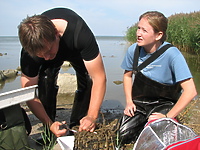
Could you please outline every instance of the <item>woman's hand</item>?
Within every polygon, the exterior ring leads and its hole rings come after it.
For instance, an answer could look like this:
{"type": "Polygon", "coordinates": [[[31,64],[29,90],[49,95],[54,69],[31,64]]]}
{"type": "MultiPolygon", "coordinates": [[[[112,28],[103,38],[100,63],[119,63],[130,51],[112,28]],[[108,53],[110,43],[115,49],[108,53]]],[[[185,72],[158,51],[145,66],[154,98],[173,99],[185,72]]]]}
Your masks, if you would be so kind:
{"type": "Polygon", "coordinates": [[[135,110],[136,112],[136,106],[132,101],[128,103],[127,102],[124,112],[124,114],[128,116],[133,117],[134,115],[135,110]]]}
{"type": "Polygon", "coordinates": [[[80,120],[80,122],[79,131],[83,131],[83,130],[87,131],[94,132],[95,129],[95,125],[96,119],[95,119],[90,116],[86,116],[84,117],[80,120]]]}
{"type": "Polygon", "coordinates": [[[58,137],[66,135],[67,130],[65,129],[60,129],[60,126],[64,124],[62,123],[57,121],[55,122],[50,126],[50,130],[54,133],[56,137],[58,137]]]}
{"type": "Polygon", "coordinates": [[[165,115],[161,113],[156,112],[154,113],[153,113],[149,116],[148,121],[150,121],[162,118],[166,118],[166,115],[165,115]]]}

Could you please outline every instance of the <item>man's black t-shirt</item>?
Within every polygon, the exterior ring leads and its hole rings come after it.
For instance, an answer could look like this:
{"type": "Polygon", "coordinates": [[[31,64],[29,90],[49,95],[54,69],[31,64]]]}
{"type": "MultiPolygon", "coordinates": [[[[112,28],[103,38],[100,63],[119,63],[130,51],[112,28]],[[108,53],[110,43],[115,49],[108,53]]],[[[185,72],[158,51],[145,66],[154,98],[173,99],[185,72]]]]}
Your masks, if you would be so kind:
{"type": "Polygon", "coordinates": [[[81,56],[81,58],[87,61],[91,60],[97,57],[98,53],[99,53],[99,49],[94,36],[93,34],[87,25],[82,18],[73,11],[69,9],[65,8],[55,8],[50,10],[49,10],[41,14],[47,16],[50,20],[57,19],[63,19],[67,21],[68,22],[67,27],[63,35],[60,39],[59,48],[58,52],[55,58],[52,60],[45,61],[43,58],[36,57],[32,57],[23,49],[22,48],[21,57],[21,61],[20,59],[22,74],[23,72],[26,76],[33,77],[37,76],[39,72],[41,65],[46,64],[53,64],[59,61],[64,61],[66,60],[71,62],[76,61],[76,56],[81,56]]]}

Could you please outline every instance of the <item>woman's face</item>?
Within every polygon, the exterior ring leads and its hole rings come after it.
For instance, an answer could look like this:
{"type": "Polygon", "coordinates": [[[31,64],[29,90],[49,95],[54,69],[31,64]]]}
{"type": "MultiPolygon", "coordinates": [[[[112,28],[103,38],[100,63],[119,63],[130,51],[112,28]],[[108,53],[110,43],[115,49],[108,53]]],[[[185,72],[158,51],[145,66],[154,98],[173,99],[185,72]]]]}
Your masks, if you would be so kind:
{"type": "Polygon", "coordinates": [[[137,38],[137,42],[139,46],[143,46],[146,49],[151,49],[155,44],[158,40],[157,41],[158,35],[158,33],[155,33],[152,26],[149,24],[147,19],[146,18],[142,18],[139,22],[138,24],[138,28],[136,34],[137,38]]]}

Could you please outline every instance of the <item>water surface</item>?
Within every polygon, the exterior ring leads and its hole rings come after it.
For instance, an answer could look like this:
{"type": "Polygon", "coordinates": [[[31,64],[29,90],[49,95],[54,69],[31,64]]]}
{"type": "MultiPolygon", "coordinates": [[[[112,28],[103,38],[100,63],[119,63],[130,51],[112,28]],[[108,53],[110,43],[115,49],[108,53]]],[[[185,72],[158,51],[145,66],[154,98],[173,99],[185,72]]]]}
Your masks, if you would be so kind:
{"type": "MultiPolygon", "coordinates": [[[[106,108],[114,108],[112,109],[120,108],[120,109],[124,107],[125,103],[125,101],[123,89],[123,84],[117,85],[112,81],[118,81],[116,80],[122,81],[123,75],[123,71],[120,67],[122,61],[129,45],[128,45],[127,41],[125,41],[124,37],[104,37],[100,36],[102,37],[97,37],[97,42],[98,42],[103,59],[107,77],[107,89],[104,101],[103,107],[106,108]]],[[[12,69],[16,69],[19,65],[19,59],[21,47],[19,42],[18,37],[0,37],[0,53],[6,54],[2,56],[0,56],[0,70],[12,69]]],[[[200,78],[200,60],[198,56],[189,54],[187,53],[183,53],[194,77],[194,79],[198,92],[199,94],[200,92],[200,78]]],[[[21,87],[20,83],[20,79],[21,78],[17,77],[14,79],[8,80],[5,82],[1,82],[0,85],[0,93],[16,89],[21,87]]],[[[72,68],[66,71],[64,70],[59,71],[62,73],[66,72],[74,74],[74,70],[72,68]]]]}

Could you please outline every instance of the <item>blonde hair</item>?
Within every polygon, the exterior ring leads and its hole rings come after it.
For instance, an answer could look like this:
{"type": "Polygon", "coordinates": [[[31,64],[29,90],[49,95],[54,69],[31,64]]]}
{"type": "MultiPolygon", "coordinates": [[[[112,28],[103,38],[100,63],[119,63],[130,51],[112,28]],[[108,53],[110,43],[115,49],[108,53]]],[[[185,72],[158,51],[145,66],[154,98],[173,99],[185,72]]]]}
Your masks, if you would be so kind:
{"type": "Polygon", "coordinates": [[[141,18],[146,18],[151,26],[153,27],[155,33],[157,33],[161,31],[162,33],[163,31],[163,35],[161,39],[161,42],[164,42],[165,41],[167,37],[166,33],[168,25],[168,19],[161,13],[157,11],[149,11],[145,13],[140,16],[139,20],[143,19],[141,18]]]}

